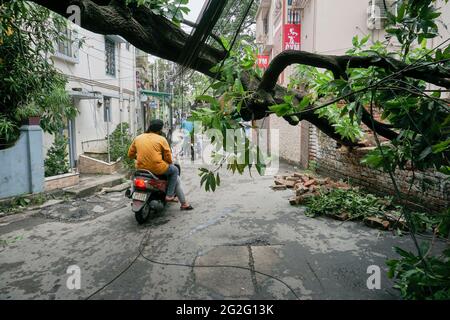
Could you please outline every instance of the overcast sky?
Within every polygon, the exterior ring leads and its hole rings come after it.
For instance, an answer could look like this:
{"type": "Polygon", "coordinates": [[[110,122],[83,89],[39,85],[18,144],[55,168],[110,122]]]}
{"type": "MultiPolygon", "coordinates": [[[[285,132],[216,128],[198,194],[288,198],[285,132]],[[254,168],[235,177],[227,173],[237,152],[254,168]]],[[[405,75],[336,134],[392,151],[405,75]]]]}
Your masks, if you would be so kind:
{"type": "MultiPolygon", "coordinates": [[[[185,16],[185,19],[190,20],[188,21],[196,22],[199,15],[204,4],[206,0],[190,0],[188,5],[187,5],[190,9],[191,10],[188,15],[185,16]]],[[[182,28],[185,32],[189,33],[191,32],[191,28],[187,26],[183,25],[182,24],[182,28]]],[[[150,55],[149,60],[153,63],[155,59],[155,57],[151,56],[150,55]]]]}
{"type": "Polygon", "coordinates": [[[196,21],[201,10],[205,2],[205,0],[190,0],[188,5],[187,5],[190,9],[191,10],[189,14],[186,17],[186,19],[194,22],[196,21]]]}

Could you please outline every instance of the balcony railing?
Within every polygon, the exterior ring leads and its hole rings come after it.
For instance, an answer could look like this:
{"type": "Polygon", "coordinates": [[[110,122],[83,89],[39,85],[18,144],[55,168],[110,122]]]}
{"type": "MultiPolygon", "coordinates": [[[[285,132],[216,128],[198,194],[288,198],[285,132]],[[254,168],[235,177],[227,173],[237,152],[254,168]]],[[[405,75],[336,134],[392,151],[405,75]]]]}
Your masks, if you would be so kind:
{"type": "Polygon", "coordinates": [[[300,24],[301,22],[301,11],[298,9],[290,9],[292,8],[288,9],[287,22],[287,23],[292,24],[300,24]]]}

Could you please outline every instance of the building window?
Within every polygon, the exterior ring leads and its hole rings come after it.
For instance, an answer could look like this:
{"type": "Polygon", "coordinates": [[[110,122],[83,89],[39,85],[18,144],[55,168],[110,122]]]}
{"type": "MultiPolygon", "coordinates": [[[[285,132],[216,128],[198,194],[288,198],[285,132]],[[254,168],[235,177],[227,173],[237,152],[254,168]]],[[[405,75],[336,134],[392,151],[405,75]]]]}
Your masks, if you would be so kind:
{"type": "Polygon", "coordinates": [[[59,31],[61,35],[63,38],[58,39],[57,43],[58,49],[58,53],[70,57],[72,57],[72,33],[70,29],[66,27],[63,28],[59,30],[59,31]]]}
{"type": "Polygon", "coordinates": [[[117,75],[116,74],[116,72],[115,63],[116,63],[115,58],[115,42],[108,39],[105,39],[105,43],[106,63],[106,74],[113,76],[117,75]]]}
{"type": "Polygon", "coordinates": [[[267,16],[263,18],[263,29],[264,35],[267,35],[269,32],[268,18],[267,16]]]}
{"type": "Polygon", "coordinates": [[[111,122],[111,98],[109,97],[104,97],[104,102],[103,107],[104,105],[104,122],[111,122]]]}
{"type": "Polygon", "coordinates": [[[78,52],[79,48],[78,33],[74,30],[69,29],[71,28],[65,27],[58,28],[60,33],[61,37],[57,39],[56,44],[56,51],[55,56],[74,62],[78,62],[78,52]]]}

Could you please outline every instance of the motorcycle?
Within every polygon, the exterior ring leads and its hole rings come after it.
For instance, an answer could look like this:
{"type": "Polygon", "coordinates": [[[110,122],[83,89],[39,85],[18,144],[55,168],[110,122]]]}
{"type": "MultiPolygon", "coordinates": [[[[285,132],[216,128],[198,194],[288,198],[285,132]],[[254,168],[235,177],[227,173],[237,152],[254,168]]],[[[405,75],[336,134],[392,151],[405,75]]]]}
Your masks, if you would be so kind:
{"type": "MultiPolygon", "coordinates": [[[[125,194],[128,198],[132,199],[132,210],[138,223],[143,225],[151,216],[155,216],[159,213],[163,211],[167,203],[166,200],[167,187],[168,185],[166,176],[158,176],[147,170],[138,169],[134,172],[131,178],[132,188],[127,190],[125,194]]],[[[179,165],[175,164],[180,169],[179,165]]]]}

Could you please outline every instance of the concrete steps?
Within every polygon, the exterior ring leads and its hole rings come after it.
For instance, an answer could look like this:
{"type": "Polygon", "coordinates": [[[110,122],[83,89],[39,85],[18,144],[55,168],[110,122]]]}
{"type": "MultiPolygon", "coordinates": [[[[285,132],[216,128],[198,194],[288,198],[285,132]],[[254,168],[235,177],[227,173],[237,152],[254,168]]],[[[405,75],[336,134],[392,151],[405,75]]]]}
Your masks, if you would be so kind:
{"type": "Polygon", "coordinates": [[[122,184],[124,181],[124,175],[120,174],[116,174],[112,175],[87,175],[83,177],[80,177],[80,182],[78,185],[64,189],[64,193],[75,198],[80,198],[88,196],[100,191],[106,187],[110,188],[122,184]]]}

